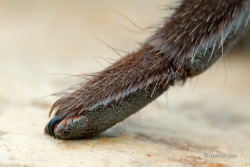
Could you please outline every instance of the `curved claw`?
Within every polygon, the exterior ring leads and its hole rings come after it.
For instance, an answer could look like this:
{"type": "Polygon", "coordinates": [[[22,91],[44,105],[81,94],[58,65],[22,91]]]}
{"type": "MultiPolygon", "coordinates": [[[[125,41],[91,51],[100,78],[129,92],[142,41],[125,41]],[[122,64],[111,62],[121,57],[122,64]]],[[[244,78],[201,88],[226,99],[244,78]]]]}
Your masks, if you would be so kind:
{"type": "Polygon", "coordinates": [[[89,126],[89,122],[87,117],[84,115],[80,115],[78,116],[74,116],[70,117],[64,116],[65,117],[56,116],[49,121],[45,128],[45,133],[57,139],[67,140],[68,139],[78,139],[87,138],[93,135],[91,128],[93,126],[89,126]]]}
{"type": "Polygon", "coordinates": [[[54,131],[54,127],[64,119],[64,118],[56,116],[55,117],[51,119],[46,128],[50,136],[54,136],[52,137],[56,138],[55,135],[54,131]]]}

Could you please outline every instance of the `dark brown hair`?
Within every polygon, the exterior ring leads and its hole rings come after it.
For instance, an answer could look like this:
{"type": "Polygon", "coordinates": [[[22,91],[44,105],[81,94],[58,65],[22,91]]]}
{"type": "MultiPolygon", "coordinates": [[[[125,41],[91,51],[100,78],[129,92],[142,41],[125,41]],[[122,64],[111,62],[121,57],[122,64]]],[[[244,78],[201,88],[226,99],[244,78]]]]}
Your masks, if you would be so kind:
{"type": "Polygon", "coordinates": [[[49,134],[61,139],[70,139],[87,138],[100,133],[126,118],[130,115],[136,112],[155,99],[177,81],[185,81],[188,77],[192,77],[201,73],[209,67],[226,52],[248,28],[250,5],[249,0],[183,0],[181,4],[170,18],[166,19],[164,25],[160,28],[143,44],[139,50],[129,54],[119,60],[104,70],[98,73],[86,82],[79,85],[79,88],[71,93],[65,95],[55,102],[51,109],[50,113],[56,109],[55,116],[46,127],[45,131],[49,134]]]}

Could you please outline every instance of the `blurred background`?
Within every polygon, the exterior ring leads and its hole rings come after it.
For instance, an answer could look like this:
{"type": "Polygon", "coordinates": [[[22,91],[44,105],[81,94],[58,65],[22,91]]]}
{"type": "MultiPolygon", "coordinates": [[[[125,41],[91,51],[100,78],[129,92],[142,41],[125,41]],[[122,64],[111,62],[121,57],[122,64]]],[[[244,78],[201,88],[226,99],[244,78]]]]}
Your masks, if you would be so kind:
{"type": "Polygon", "coordinates": [[[133,116],[96,138],[82,141],[60,141],[44,135],[43,128],[49,120],[48,115],[50,107],[57,98],[50,95],[82,81],[81,78],[70,76],[100,71],[122,56],[133,51],[161,25],[163,18],[173,13],[167,8],[177,6],[178,2],[171,0],[92,0],[55,0],[51,1],[45,0],[0,0],[0,166],[51,166],[56,164],[63,166],[76,165],[120,166],[171,165],[177,166],[188,165],[228,165],[232,164],[246,166],[250,164],[250,128],[250,78],[248,74],[250,67],[249,34],[226,56],[225,56],[210,69],[203,74],[189,81],[183,86],[175,86],[151,104],[133,116]],[[204,158],[204,153],[238,154],[237,158],[233,159],[217,158],[204,158]],[[112,50],[116,49],[118,53],[112,50]]]}

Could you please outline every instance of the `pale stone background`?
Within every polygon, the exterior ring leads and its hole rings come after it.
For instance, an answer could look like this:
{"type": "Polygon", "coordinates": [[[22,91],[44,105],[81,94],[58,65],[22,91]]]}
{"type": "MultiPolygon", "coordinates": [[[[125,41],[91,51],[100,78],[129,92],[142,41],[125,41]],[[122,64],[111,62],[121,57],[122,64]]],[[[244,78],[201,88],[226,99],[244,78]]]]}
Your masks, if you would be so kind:
{"type": "Polygon", "coordinates": [[[117,60],[119,56],[92,36],[98,37],[113,47],[129,52],[138,48],[137,42],[141,42],[146,39],[153,30],[145,31],[139,30],[125,19],[109,9],[114,9],[126,15],[142,27],[158,26],[167,11],[162,9],[164,4],[173,5],[173,3],[163,0],[133,0],[81,1],[77,0],[65,1],[0,0],[0,166],[116,166],[250,166],[250,79],[249,75],[250,67],[250,52],[239,53],[235,51],[225,57],[204,74],[189,81],[183,86],[176,86],[172,88],[164,95],[138,113],[99,136],[88,140],[70,141],[60,141],[45,135],[43,131],[45,124],[49,121],[48,112],[56,98],[49,95],[80,81],[81,79],[69,76],[77,74],[95,72],[100,70],[107,66],[109,61],[117,60]],[[205,158],[204,153],[211,154],[232,154],[235,158],[205,158]],[[124,25],[119,27],[118,23],[124,25]]]}

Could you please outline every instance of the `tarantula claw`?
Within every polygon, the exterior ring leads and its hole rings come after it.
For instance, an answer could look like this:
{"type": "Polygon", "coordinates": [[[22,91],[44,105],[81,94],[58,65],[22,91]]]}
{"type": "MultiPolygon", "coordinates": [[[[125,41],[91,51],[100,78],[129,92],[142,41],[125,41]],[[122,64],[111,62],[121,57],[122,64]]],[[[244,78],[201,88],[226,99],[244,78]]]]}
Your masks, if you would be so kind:
{"type": "Polygon", "coordinates": [[[45,128],[45,133],[50,134],[48,135],[55,137],[53,138],[57,138],[55,136],[54,130],[55,126],[61,122],[64,118],[58,116],[54,116],[56,117],[52,118],[45,128]]]}

